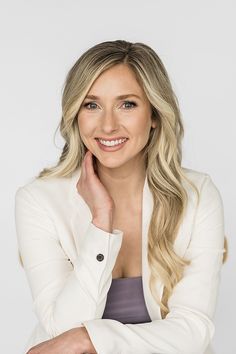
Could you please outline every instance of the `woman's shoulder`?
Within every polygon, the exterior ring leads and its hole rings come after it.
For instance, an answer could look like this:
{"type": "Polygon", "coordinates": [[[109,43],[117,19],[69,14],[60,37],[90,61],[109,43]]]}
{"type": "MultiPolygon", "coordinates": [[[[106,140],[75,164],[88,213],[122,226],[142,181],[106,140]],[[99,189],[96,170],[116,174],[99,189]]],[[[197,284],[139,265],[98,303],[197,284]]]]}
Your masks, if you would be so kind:
{"type": "Polygon", "coordinates": [[[30,195],[35,198],[39,200],[58,200],[62,201],[65,197],[65,199],[71,194],[72,188],[76,188],[76,184],[79,177],[79,168],[72,172],[69,176],[65,177],[56,176],[56,177],[39,178],[36,176],[31,177],[23,184],[18,187],[15,193],[15,197],[23,197],[26,195],[30,195]]]}
{"type": "MultiPolygon", "coordinates": [[[[184,167],[182,167],[183,171],[188,179],[190,179],[195,185],[198,189],[200,193],[202,199],[204,198],[210,200],[218,199],[221,204],[222,204],[222,196],[217,183],[215,183],[215,178],[211,176],[212,175],[205,171],[201,171],[184,167]]],[[[192,193],[192,190],[190,186],[184,181],[184,185],[186,185],[186,189],[192,193]]]]}
{"type": "Polygon", "coordinates": [[[209,173],[206,173],[208,172],[198,170],[185,167],[182,167],[183,172],[187,175],[187,177],[193,180],[197,181],[204,180],[208,175],[209,177],[209,173]]]}
{"type": "MultiPolygon", "coordinates": [[[[190,168],[184,167],[182,167],[182,170],[185,176],[199,189],[201,189],[202,185],[204,184],[205,180],[210,178],[211,179],[210,175],[206,171],[202,171],[190,168]]],[[[183,184],[188,190],[189,188],[191,189],[186,181],[183,178],[183,184]]]]}

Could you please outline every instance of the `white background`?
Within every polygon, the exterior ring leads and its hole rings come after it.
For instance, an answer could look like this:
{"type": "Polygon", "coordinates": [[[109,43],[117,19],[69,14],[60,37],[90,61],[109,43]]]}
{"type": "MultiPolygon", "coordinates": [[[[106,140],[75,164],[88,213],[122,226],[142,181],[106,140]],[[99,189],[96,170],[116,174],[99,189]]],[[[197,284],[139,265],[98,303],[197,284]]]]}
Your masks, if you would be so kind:
{"type": "Polygon", "coordinates": [[[222,271],[222,278],[217,309],[215,318],[216,330],[213,342],[216,354],[236,354],[236,347],[234,342],[236,309],[235,266],[235,251],[236,247],[235,220],[236,200],[235,183],[236,175],[235,166],[236,112],[235,105],[236,59],[235,36],[236,31],[235,18],[236,7],[234,1],[194,1],[188,0],[169,1],[139,0],[100,1],[42,0],[38,1],[8,0],[0,2],[1,63],[0,67],[1,105],[1,245],[0,250],[1,268],[0,312],[1,316],[1,352],[5,354],[17,354],[22,353],[23,348],[37,320],[32,310],[32,301],[30,292],[23,270],[18,263],[14,216],[14,196],[17,188],[26,183],[44,167],[54,164],[59,158],[63,142],[57,131],[54,145],[53,137],[61,116],[61,106],[60,102],[63,83],[67,72],[81,54],[90,47],[105,40],[125,39],[132,42],[143,42],[151,46],[163,60],[180,103],[185,130],[183,149],[183,166],[208,173],[218,188],[223,198],[225,214],[225,230],[229,243],[229,258],[222,271]]]}

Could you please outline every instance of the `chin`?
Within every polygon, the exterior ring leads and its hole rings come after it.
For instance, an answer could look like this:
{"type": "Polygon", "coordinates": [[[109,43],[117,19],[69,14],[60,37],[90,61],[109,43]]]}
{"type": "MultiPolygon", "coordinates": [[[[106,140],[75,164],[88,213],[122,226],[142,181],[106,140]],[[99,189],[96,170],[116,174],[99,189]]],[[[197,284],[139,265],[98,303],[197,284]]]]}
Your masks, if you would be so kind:
{"type": "Polygon", "coordinates": [[[99,160],[98,164],[99,164],[104,167],[109,168],[118,168],[122,166],[124,164],[122,163],[114,160],[112,161],[107,161],[105,162],[101,160],[101,161],[99,160]]]}
{"type": "Polygon", "coordinates": [[[105,158],[96,158],[97,165],[100,165],[106,168],[110,168],[112,169],[119,168],[127,164],[131,160],[128,160],[116,157],[108,157],[108,156],[105,158]]]}

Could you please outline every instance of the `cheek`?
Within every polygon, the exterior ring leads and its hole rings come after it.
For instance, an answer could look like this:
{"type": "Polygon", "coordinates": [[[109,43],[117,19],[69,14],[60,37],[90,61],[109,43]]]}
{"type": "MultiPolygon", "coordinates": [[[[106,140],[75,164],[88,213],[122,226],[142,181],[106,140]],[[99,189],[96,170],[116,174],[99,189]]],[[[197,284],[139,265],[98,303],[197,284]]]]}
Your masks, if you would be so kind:
{"type": "Polygon", "coordinates": [[[150,132],[151,126],[151,122],[148,121],[144,119],[140,119],[140,120],[136,122],[138,123],[133,127],[133,131],[134,135],[139,136],[141,140],[146,140],[148,137],[150,132]]]}
{"type": "Polygon", "coordinates": [[[91,124],[87,118],[82,116],[80,116],[79,118],[78,116],[77,122],[81,137],[82,136],[88,136],[91,132],[93,128],[91,124]]]}
{"type": "Polygon", "coordinates": [[[136,137],[136,141],[139,148],[143,148],[147,144],[149,137],[151,129],[151,122],[150,122],[146,120],[140,120],[140,124],[136,125],[135,129],[133,132],[133,137],[136,137]]]}

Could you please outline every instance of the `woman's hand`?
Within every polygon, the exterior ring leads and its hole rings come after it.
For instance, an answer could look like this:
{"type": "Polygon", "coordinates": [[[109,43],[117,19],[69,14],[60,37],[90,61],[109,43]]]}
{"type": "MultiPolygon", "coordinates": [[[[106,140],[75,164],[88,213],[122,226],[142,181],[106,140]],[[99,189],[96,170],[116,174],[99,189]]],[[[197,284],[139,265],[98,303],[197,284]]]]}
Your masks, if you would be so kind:
{"type": "Polygon", "coordinates": [[[111,212],[114,208],[114,202],[106,189],[99,179],[93,168],[92,153],[88,150],[85,155],[82,163],[81,170],[81,174],[76,186],[79,193],[83,198],[89,207],[92,214],[93,218],[98,216],[105,212],[111,212]]]}
{"type": "Polygon", "coordinates": [[[31,348],[26,354],[66,354],[64,353],[71,354],[97,354],[96,350],[93,345],[91,341],[87,331],[85,327],[76,327],[78,328],[73,328],[49,340],[43,342],[31,348]]]}

